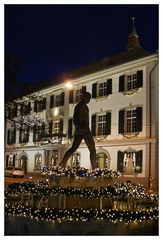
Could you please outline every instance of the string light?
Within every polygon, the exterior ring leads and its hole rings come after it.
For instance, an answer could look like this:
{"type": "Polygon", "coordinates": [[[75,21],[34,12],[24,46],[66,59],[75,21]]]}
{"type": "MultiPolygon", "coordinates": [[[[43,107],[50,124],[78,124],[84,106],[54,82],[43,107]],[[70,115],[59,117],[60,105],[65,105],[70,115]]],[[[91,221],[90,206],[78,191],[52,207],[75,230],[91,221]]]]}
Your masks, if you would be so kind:
{"type": "Polygon", "coordinates": [[[138,211],[137,212],[133,211],[132,212],[128,211],[120,211],[104,209],[101,211],[97,209],[90,209],[85,210],[81,208],[78,209],[76,208],[69,210],[65,209],[63,210],[54,208],[52,209],[49,208],[37,209],[29,207],[23,208],[23,206],[19,205],[15,206],[11,204],[5,204],[5,214],[9,216],[14,216],[18,217],[21,216],[37,220],[47,221],[51,221],[60,223],[63,221],[84,221],[105,220],[110,221],[114,223],[120,222],[124,222],[128,223],[133,222],[141,222],[149,220],[153,220],[158,218],[158,208],[156,207],[152,209],[148,210],[138,211]]]}

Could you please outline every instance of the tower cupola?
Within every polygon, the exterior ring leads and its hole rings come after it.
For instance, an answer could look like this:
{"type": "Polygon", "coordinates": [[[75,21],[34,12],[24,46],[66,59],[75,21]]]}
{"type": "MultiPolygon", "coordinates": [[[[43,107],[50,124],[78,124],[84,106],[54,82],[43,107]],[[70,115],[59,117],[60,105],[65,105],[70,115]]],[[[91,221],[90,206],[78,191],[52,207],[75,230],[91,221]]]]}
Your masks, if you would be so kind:
{"type": "Polygon", "coordinates": [[[141,48],[139,40],[138,35],[135,28],[135,19],[133,16],[132,21],[132,25],[133,23],[132,30],[132,31],[128,38],[127,50],[129,50],[127,51],[133,50],[137,48],[141,48]]]}

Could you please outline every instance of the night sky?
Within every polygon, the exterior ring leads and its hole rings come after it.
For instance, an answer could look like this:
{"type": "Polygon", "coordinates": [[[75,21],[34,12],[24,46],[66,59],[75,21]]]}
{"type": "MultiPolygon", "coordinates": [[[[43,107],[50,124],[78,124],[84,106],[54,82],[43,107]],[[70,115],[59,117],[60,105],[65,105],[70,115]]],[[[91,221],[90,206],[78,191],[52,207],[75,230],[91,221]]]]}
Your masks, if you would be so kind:
{"type": "Polygon", "coordinates": [[[5,5],[5,54],[15,54],[23,58],[25,62],[23,69],[23,73],[18,77],[27,84],[32,83],[37,83],[41,81],[46,80],[53,76],[66,72],[87,64],[92,63],[105,57],[125,50],[129,35],[132,29],[132,22],[131,18],[135,16],[135,25],[139,38],[142,47],[149,52],[155,52],[158,48],[158,5],[5,5]]]}

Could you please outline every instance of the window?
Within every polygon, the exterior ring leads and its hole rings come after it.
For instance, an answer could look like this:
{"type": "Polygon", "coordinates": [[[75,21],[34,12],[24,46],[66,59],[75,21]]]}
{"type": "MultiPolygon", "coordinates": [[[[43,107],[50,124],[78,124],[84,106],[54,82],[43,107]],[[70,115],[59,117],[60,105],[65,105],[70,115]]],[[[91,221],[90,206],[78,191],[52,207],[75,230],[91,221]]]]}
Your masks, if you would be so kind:
{"type": "Polygon", "coordinates": [[[53,121],[52,134],[57,134],[55,135],[59,134],[60,128],[60,122],[58,121],[53,121]]]}
{"type": "Polygon", "coordinates": [[[102,113],[97,113],[92,115],[91,129],[92,129],[93,136],[110,135],[111,133],[111,113],[109,112],[106,112],[102,113]]]}
{"type": "Polygon", "coordinates": [[[98,134],[96,135],[105,135],[106,133],[105,134],[106,126],[106,114],[101,114],[103,115],[98,115],[98,128],[97,132],[98,134]]]}
{"type": "Polygon", "coordinates": [[[81,101],[82,97],[82,87],[81,89],[77,89],[75,95],[75,102],[77,102],[81,101]]]}
{"type": "Polygon", "coordinates": [[[57,165],[58,157],[58,152],[56,149],[55,152],[54,150],[50,160],[50,166],[56,166],[57,165]]]}
{"type": "Polygon", "coordinates": [[[10,155],[6,155],[6,167],[15,167],[15,160],[16,156],[12,154],[8,154],[10,155]]]}
{"type": "Polygon", "coordinates": [[[136,108],[124,109],[119,111],[119,130],[118,130],[120,134],[126,133],[128,134],[142,131],[142,107],[138,107],[136,108]]]}
{"type": "Polygon", "coordinates": [[[52,108],[62,106],[64,105],[65,94],[66,93],[62,92],[59,94],[55,95],[51,95],[50,98],[50,108],[52,108]]]}
{"type": "Polygon", "coordinates": [[[21,105],[20,111],[21,115],[25,115],[30,114],[31,107],[31,103],[30,102],[27,104],[21,103],[20,107],[21,105]]]}
{"type": "Polygon", "coordinates": [[[86,86],[82,86],[82,87],[75,90],[74,89],[70,90],[69,95],[69,103],[75,103],[79,102],[82,98],[82,94],[86,92],[86,86]]]}
{"type": "Polygon", "coordinates": [[[129,90],[135,89],[137,86],[137,74],[131,74],[133,75],[128,75],[127,78],[127,84],[126,89],[129,90]]]}
{"type": "Polygon", "coordinates": [[[19,142],[22,143],[27,143],[29,140],[29,127],[25,126],[23,126],[20,128],[19,137],[19,142]]]}
{"type": "Polygon", "coordinates": [[[123,151],[125,152],[118,151],[118,155],[117,168],[118,171],[127,175],[132,175],[136,173],[142,173],[142,163],[143,151],[141,150],[139,151],[123,151]]]}
{"type": "Polygon", "coordinates": [[[143,87],[143,71],[142,70],[135,72],[131,72],[130,74],[122,75],[119,77],[119,92],[130,92],[135,89],[137,89],[141,87],[143,87]]]}
{"type": "Polygon", "coordinates": [[[38,112],[42,111],[46,109],[46,98],[41,99],[43,100],[36,100],[34,103],[34,112],[38,112]]]}
{"type": "Polygon", "coordinates": [[[107,82],[102,82],[104,83],[100,83],[99,86],[99,97],[104,96],[108,95],[107,94],[107,82]]]}
{"type": "Polygon", "coordinates": [[[61,106],[61,95],[56,95],[56,106],[61,106]]]}
{"type": "Polygon", "coordinates": [[[63,119],[57,119],[59,120],[51,121],[49,123],[49,136],[52,137],[58,136],[62,136],[64,135],[63,132],[63,119]]]}
{"type": "Polygon", "coordinates": [[[76,167],[80,167],[80,154],[79,153],[75,153],[72,155],[71,162],[71,167],[70,165],[71,168],[76,167]]]}
{"type": "Polygon", "coordinates": [[[136,109],[132,110],[130,110],[126,111],[126,132],[129,133],[136,132],[136,109]]]}
{"type": "Polygon", "coordinates": [[[7,139],[7,144],[14,144],[16,140],[16,129],[15,128],[12,128],[8,129],[8,131],[7,136],[8,134],[7,139]]]}
{"type": "Polygon", "coordinates": [[[41,171],[41,168],[42,158],[41,154],[37,154],[35,157],[34,167],[34,171],[41,171]]]}
{"type": "Polygon", "coordinates": [[[13,104],[12,106],[8,108],[8,115],[7,113],[8,118],[13,118],[17,116],[17,106],[18,108],[17,104],[13,104]]]}
{"type": "Polygon", "coordinates": [[[39,125],[35,125],[34,127],[33,134],[33,141],[35,142],[40,141],[44,138],[45,134],[45,124],[43,123],[39,125]]]}
{"type": "Polygon", "coordinates": [[[102,97],[105,96],[109,96],[107,95],[112,94],[112,79],[107,79],[109,80],[97,83],[94,83],[92,86],[92,98],[102,97]]]}

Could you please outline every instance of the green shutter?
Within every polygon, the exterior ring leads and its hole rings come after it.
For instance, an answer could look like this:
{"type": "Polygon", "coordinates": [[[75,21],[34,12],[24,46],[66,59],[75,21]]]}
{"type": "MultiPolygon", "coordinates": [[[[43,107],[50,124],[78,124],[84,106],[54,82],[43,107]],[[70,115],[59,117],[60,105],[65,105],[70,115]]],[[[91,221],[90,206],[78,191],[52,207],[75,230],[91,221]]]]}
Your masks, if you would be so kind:
{"type": "Polygon", "coordinates": [[[108,79],[107,82],[107,88],[106,95],[112,94],[112,79],[108,79]]]}
{"type": "Polygon", "coordinates": [[[65,97],[65,93],[63,91],[61,94],[61,106],[65,105],[64,104],[65,97]]]}
{"type": "Polygon", "coordinates": [[[14,127],[14,142],[12,143],[16,143],[16,127],[14,127]]]}
{"type": "Polygon", "coordinates": [[[33,140],[35,143],[36,139],[36,125],[34,125],[33,130],[33,140]]]}
{"type": "Polygon", "coordinates": [[[111,133],[111,113],[109,112],[107,113],[106,114],[106,130],[105,131],[106,135],[110,135],[111,133]]]}
{"type": "Polygon", "coordinates": [[[54,106],[54,95],[51,95],[50,98],[50,108],[53,108],[54,106]]]}
{"type": "Polygon", "coordinates": [[[124,133],[124,129],[125,115],[125,111],[124,110],[120,110],[119,113],[119,126],[118,133],[121,133],[119,134],[124,133]]]}
{"type": "Polygon", "coordinates": [[[7,144],[10,144],[10,129],[8,129],[7,134],[7,144]]]}
{"type": "Polygon", "coordinates": [[[82,86],[82,93],[83,95],[86,91],[86,86],[82,86]]]}
{"type": "Polygon", "coordinates": [[[94,114],[93,116],[92,114],[91,128],[93,136],[96,136],[96,114],[94,114]]]}
{"type": "Polygon", "coordinates": [[[63,119],[60,120],[59,129],[59,135],[62,136],[63,134],[63,119]]]}
{"type": "Polygon", "coordinates": [[[52,134],[52,130],[53,122],[51,120],[49,123],[49,135],[51,138],[52,134]]]}
{"type": "Polygon", "coordinates": [[[9,155],[6,155],[6,169],[8,166],[9,155]]]}
{"type": "Polygon", "coordinates": [[[73,123],[72,118],[68,120],[68,138],[72,138],[72,125],[73,123]]]}
{"type": "Polygon", "coordinates": [[[138,173],[142,173],[142,163],[143,151],[141,150],[137,152],[136,153],[136,167],[135,172],[138,173]]]}
{"type": "Polygon", "coordinates": [[[124,153],[120,151],[118,151],[117,162],[117,171],[121,172],[122,174],[123,170],[123,165],[124,157],[124,153]]]}
{"type": "Polygon", "coordinates": [[[15,167],[15,155],[13,155],[13,167],[15,167]]]}
{"type": "Polygon", "coordinates": [[[119,92],[123,92],[125,90],[124,85],[125,87],[125,75],[121,75],[119,78],[119,92]]]}
{"type": "Polygon", "coordinates": [[[136,112],[136,131],[138,131],[138,132],[142,131],[142,107],[137,107],[136,112]]]}
{"type": "Polygon", "coordinates": [[[92,98],[96,98],[97,96],[97,83],[93,83],[95,84],[92,84],[92,98]]]}
{"type": "Polygon", "coordinates": [[[139,71],[137,71],[137,87],[142,87],[143,85],[143,71],[141,70],[139,71]]]}
{"type": "Polygon", "coordinates": [[[74,90],[70,90],[69,95],[69,103],[73,103],[73,96],[74,90]]]}
{"type": "Polygon", "coordinates": [[[46,98],[43,98],[43,109],[41,110],[45,110],[46,108],[46,98]]]}
{"type": "MultiPolygon", "coordinates": [[[[37,112],[37,101],[34,101],[34,112],[37,112]]],[[[21,107],[22,107],[22,106],[21,105],[21,107]]]]}

